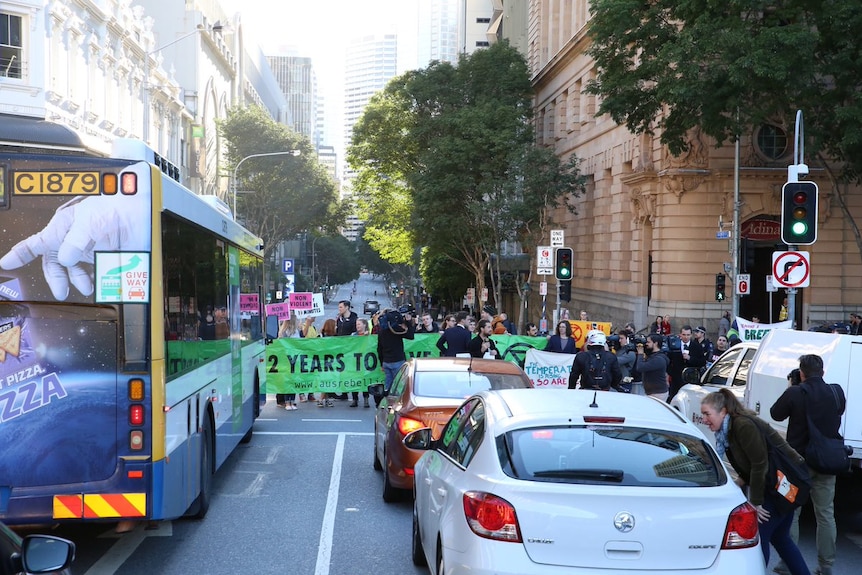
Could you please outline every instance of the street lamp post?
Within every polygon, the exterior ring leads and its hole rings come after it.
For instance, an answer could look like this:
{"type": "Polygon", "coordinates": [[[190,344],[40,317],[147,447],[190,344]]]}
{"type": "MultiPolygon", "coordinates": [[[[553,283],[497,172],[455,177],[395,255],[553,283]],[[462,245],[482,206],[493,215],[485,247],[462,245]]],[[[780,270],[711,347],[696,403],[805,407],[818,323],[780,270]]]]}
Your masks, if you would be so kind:
{"type": "MultiPolygon", "coordinates": [[[[143,115],[144,124],[143,129],[143,139],[145,143],[149,144],[149,133],[151,120],[150,113],[150,84],[149,80],[150,72],[150,57],[158,52],[206,29],[205,27],[199,24],[194,30],[183,35],[176,39],[146,53],[144,59],[144,72],[143,89],[144,87],[143,102],[144,106],[143,115]]],[[[219,32],[223,30],[227,27],[219,21],[216,21],[211,28],[212,32],[219,32]]]]}
{"type": "Polygon", "coordinates": [[[232,186],[233,205],[232,210],[234,219],[236,219],[237,196],[238,193],[237,188],[237,176],[238,170],[242,163],[249,159],[254,158],[285,155],[300,156],[301,151],[297,149],[294,150],[266,153],[253,154],[243,157],[236,165],[233,171],[232,186]]]}

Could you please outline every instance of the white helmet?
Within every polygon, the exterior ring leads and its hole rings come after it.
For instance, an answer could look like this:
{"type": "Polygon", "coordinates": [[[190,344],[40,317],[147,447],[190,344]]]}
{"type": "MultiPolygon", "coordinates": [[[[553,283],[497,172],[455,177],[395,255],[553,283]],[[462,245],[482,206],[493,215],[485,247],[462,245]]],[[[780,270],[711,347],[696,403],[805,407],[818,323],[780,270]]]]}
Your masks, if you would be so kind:
{"type": "Polygon", "coordinates": [[[598,330],[592,330],[587,334],[586,343],[587,346],[606,346],[606,335],[602,331],[598,330]]]}

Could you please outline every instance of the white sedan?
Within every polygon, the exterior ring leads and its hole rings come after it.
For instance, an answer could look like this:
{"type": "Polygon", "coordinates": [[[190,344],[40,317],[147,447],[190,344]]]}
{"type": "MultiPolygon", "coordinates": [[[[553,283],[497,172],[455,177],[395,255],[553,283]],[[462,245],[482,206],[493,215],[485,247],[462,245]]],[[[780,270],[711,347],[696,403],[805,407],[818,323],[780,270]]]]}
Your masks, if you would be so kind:
{"type": "Polygon", "coordinates": [[[415,466],[413,526],[413,561],[419,566],[427,562],[433,575],[501,575],[648,574],[763,574],[765,570],[760,546],[756,514],[703,434],[666,404],[647,397],[605,392],[530,389],[482,392],[469,398],[453,415],[437,440],[432,440],[428,428],[409,433],[404,440],[408,447],[427,450],[415,466]]]}

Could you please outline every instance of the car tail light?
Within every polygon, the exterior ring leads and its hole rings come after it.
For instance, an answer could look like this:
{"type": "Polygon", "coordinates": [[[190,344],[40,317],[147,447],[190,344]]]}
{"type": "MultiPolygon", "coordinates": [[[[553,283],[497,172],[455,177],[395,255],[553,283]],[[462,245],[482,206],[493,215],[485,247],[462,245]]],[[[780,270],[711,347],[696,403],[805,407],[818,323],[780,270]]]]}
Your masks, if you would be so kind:
{"type": "Polygon", "coordinates": [[[482,537],[495,540],[514,542],[522,542],[514,507],[507,501],[489,493],[468,491],[463,494],[463,505],[466,519],[472,531],[482,537]]]}
{"type": "Polygon", "coordinates": [[[730,549],[749,548],[757,545],[759,541],[758,528],[758,522],[756,510],[750,503],[746,502],[733,510],[729,516],[725,531],[722,545],[722,549],[730,549]]]}
{"type": "Polygon", "coordinates": [[[410,432],[426,427],[428,427],[423,422],[406,416],[400,415],[397,422],[397,427],[402,436],[406,436],[410,432]]]}

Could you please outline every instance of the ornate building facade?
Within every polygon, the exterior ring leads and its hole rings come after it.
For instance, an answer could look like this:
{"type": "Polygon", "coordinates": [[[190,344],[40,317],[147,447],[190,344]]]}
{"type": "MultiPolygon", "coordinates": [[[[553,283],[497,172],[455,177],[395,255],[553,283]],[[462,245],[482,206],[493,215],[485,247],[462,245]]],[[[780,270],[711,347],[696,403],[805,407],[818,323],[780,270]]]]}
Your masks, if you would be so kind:
{"type": "MultiPolygon", "coordinates": [[[[762,322],[776,321],[785,291],[767,291],[767,276],[772,276],[772,252],[784,250],[779,228],[782,185],[787,181],[787,166],[793,162],[793,118],[783,118],[770,125],[756,126],[741,138],[738,157],[732,143],[719,148],[695,129],[688,134],[689,151],[674,157],[656,136],[635,135],[606,116],[596,116],[597,98],[582,91],[596,75],[593,61],[586,55],[589,11],[587,0],[529,0],[528,59],[534,84],[537,135],[541,144],[553,148],[561,158],[578,157],[588,182],[586,194],[576,200],[577,216],[560,209],[554,219],[565,232],[566,245],[575,249],[575,271],[571,302],[562,307],[587,310],[591,318],[621,325],[631,320],[642,329],[658,315],[671,315],[675,330],[683,324],[704,325],[714,334],[722,311],[731,311],[731,301],[715,302],[715,278],[730,263],[726,291],[732,297],[734,285],[732,240],[717,239],[717,232],[728,229],[735,216],[736,173],[739,179],[739,226],[738,270],[750,274],[750,294],[740,297],[739,316],[758,316],[762,322]]],[[[810,168],[809,178],[819,184],[819,235],[816,244],[800,248],[810,253],[811,273],[810,286],[796,290],[796,321],[801,330],[828,321],[846,321],[850,312],[862,310],[862,245],[855,222],[862,219],[862,196],[859,189],[831,182],[829,170],[812,158],[805,158],[810,168]]],[[[541,304],[533,288],[530,310],[540,310],[541,304]]],[[[549,289],[548,308],[554,307],[553,289],[549,289]]]]}

